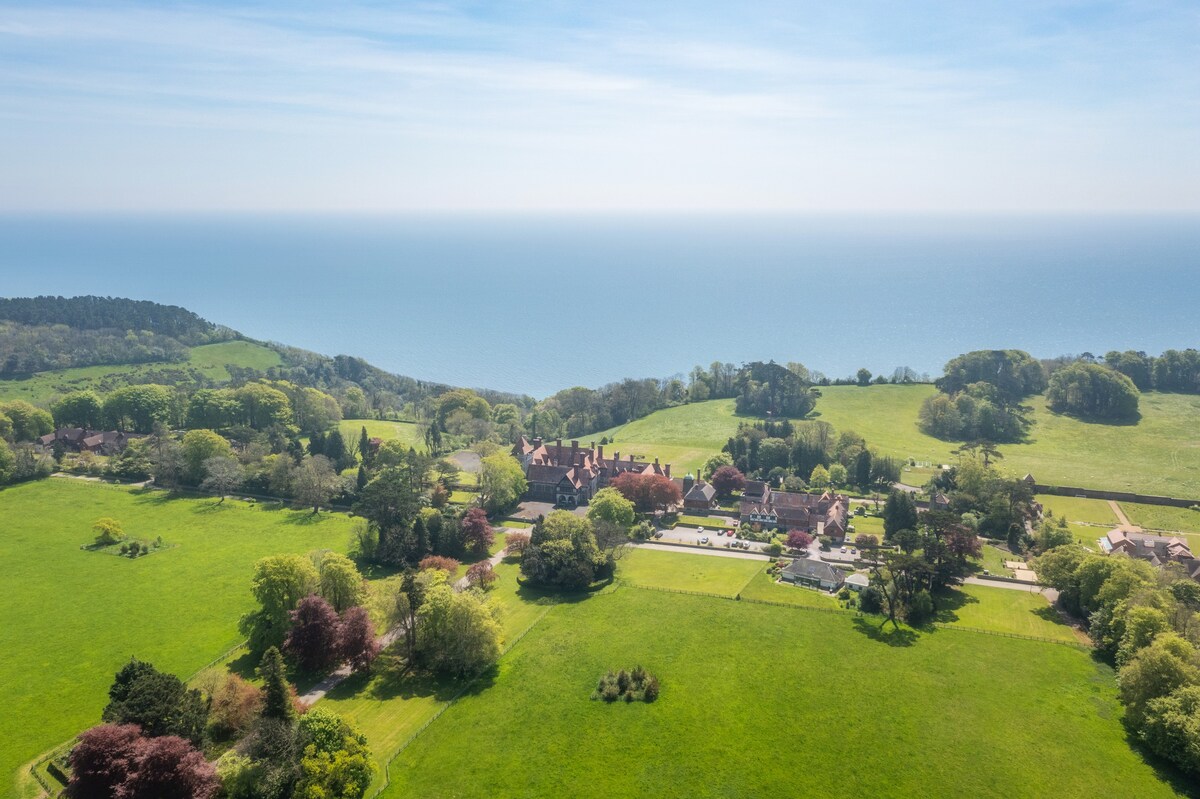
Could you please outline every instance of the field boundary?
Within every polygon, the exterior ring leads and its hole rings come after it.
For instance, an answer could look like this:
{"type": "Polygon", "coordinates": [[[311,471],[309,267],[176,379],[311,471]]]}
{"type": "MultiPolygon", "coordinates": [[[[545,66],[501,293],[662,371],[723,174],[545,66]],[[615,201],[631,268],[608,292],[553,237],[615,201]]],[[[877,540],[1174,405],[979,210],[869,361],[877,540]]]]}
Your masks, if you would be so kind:
{"type": "Polygon", "coordinates": [[[1035,492],[1044,494],[1128,502],[1143,504],[1189,508],[1194,505],[1200,505],[1200,499],[1189,499],[1157,495],[1148,495],[1131,492],[1126,492],[1063,486],[1035,484],[1034,488],[1035,492]]]}
{"type": "MultiPolygon", "coordinates": [[[[383,781],[378,790],[370,794],[371,799],[383,793],[390,785],[390,770],[394,762],[413,741],[421,734],[454,704],[458,701],[465,692],[478,680],[477,676],[464,684],[456,694],[452,697],[404,741],[389,758],[383,768],[383,781]]],[[[509,652],[530,632],[536,627],[556,605],[552,604],[544,609],[542,613],[511,641],[506,644],[500,655],[501,659],[509,652]]]]}

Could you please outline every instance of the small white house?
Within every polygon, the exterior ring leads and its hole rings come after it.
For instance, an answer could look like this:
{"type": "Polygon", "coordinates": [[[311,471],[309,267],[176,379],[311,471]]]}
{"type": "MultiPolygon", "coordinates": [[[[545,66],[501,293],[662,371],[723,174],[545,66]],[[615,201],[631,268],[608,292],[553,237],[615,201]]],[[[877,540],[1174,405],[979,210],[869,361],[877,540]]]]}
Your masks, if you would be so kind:
{"type": "Polygon", "coordinates": [[[845,578],[845,586],[851,590],[858,592],[869,586],[869,579],[867,575],[862,573],[854,573],[845,578]]]}

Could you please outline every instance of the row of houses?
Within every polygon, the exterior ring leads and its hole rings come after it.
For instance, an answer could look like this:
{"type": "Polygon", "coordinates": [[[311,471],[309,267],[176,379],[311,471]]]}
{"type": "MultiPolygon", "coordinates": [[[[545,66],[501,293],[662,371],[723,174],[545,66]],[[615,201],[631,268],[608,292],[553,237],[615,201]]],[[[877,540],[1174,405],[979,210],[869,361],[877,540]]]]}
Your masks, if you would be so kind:
{"type": "Polygon", "coordinates": [[[37,442],[47,450],[61,447],[63,451],[76,452],[87,452],[99,455],[113,455],[121,452],[134,436],[120,431],[96,431],[83,428],[73,427],[71,428],[60,428],[49,434],[40,437],[37,442]]]}

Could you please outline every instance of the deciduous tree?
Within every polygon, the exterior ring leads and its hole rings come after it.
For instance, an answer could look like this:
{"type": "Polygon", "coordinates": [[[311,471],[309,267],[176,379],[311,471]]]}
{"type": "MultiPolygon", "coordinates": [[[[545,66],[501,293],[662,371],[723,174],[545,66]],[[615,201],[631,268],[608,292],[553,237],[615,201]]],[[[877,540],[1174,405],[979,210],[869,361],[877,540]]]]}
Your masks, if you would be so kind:
{"type": "Polygon", "coordinates": [[[480,508],[471,508],[464,515],[460,523],[460,528],[464,543],[468,550],[478,555],[487,555],[494,540],[494,534],[486,512],[480,508]]]}
{"type": "Polygon", "coordinates": [[[339,651],[338,640],[339,618],[331,605],[322,596],[310,595],[301,600],[291,614],[291,626],[283,649],[293,657],[302,670],[314,673],[324,673],[337,663],[339,651]]]}
{"type": "Polygon", "coordinates": [[[723,465],[713,472],[710,481],[718,496],[725,498],[731,496],[734,492],[743,490],[745,486],[745,479],[743,473],[732,465],[723,465]]]}
{"type": "Polygon", "coordinates": [[[341,658],[349,663],[354,671],[366,670],[380,653],[380,645],[374,634],[374,626],[367,611],[361,605],[346,609],[342,616],[338,631],[338,651],[341,658]]]}

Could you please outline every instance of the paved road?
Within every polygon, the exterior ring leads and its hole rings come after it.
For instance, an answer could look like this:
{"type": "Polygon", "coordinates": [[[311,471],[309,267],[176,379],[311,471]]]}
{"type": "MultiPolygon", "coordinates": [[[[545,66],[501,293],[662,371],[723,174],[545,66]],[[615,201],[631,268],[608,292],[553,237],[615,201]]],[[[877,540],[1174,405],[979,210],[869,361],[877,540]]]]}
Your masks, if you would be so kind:
{"type": "MultiPolygon", "coordinates": [[[[321,699],[330,691],[351,675],[352,671],[349,665],[344,665],[318,683],[311,689],[298,698],[306,704],[310,706],[321,699]]],[[[378,639],[381,650],[396,642],[405,630],[405,624],[400,624],[384,633],[378,639]]],[[[488,559],[494,568],[508,554],[505,549],[488,559]]],[[[467,586],[467,579],[465,575],[453,584],[456,591],[463,591],[467,586]]]]}
{"type": "MultiPolygon", "coordinates": [[[[716,549],[726,550],[725,543],[742,542],[741,538],[734,536],[718,535],[717,532],[729,529],[738,529],[727,526],[711,527],[705,527],[702,533],[700,528],[686,525],[677,525],[673,530],[662,530],[664,539],[671,539],[686,543],[704,546],[699,541],[706,536],[716,549]]],[[[762,552],[766,545],[758,542],[746,542],[750,544],[750,550],[743,549],[740,551],[762,552]]]]}
{"type": "Polygon", "coordinates": [[[1045,586],[1017,583],[1001,580],[993,580],[981,577],[966,577],[963,583],[1012,590],[1023,591],[1027,593],[1038,593],[1044,595],[1052,602],[1057,601],[1058,593],[1055,589],[1045,586]]]}
{"type": "Polygon", "coordinates": [[[658,551],[666,551],[678,553],[722,557],[740,559],[747,559],[765,562],[763,554],[748,551],[719,548],[697,548],[655,543],[642,543],[634,546],[640,548],[658,551]]]}

